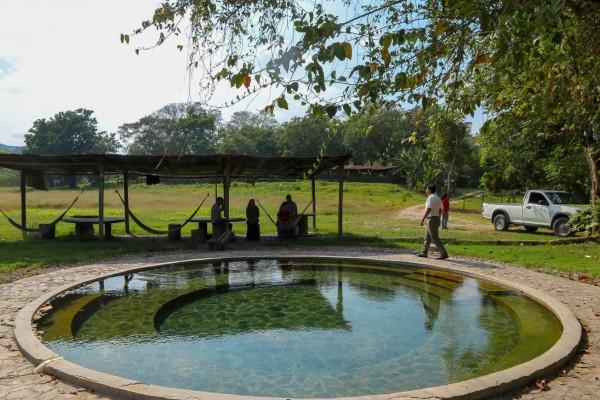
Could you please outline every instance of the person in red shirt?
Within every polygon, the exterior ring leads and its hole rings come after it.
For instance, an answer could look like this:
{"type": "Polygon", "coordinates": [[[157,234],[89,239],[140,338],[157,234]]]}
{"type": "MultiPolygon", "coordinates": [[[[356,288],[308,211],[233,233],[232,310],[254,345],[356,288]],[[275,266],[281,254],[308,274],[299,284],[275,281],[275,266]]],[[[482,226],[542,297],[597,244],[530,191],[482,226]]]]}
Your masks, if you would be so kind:
{"type": "Polygon", "coordinates": [[[448,195],[447,194],[443,194],[441,200],[441,221],[442,229],[448,229],[447,225],[449,214],[449,207],[450,207],[448,195]]]}
{"type": "Polygon", "coordinates": [[[281,242],[285,233],[293,229],[292,224],[293,216],[289,209],[285,205],[281,205],[277,214],[277,233],[278,241],[281,242]]]}

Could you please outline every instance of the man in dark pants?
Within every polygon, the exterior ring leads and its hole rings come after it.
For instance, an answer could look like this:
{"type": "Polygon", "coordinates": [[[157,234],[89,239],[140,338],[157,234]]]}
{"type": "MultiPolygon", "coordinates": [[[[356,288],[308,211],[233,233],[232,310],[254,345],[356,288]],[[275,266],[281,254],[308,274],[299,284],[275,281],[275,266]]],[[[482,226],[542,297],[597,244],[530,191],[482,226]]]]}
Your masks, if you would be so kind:
{"type": "Polygon", "coordinates": [[[436,259],[445,259],[449,257],[448,254],[439,237],[440,217],[441,199],[435,194],[436,190],[435,185],[429,185],[426,189],[426,194],[428,197],[425,204],[425,212],[420,224],[422,227],[427,219],[427,223],[424,244],[421,250],[417,255],[419,257],[427,257],[429,247],[432,241],[439,250],[440,254],[436,259]]]}

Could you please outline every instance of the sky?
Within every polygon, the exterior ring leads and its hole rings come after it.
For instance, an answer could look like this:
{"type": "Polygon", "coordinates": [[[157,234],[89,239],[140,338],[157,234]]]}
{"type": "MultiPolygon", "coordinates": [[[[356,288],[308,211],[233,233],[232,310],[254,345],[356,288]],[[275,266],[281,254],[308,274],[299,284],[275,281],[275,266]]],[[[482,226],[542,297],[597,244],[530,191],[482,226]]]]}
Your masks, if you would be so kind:
{"type": "MultiPolygon", "coordinates": [[[[198,84],[188,79],[186,54],[177,50],[178,41],[168,41],[166,45],[135,55],[135,47],[152,45],[157,35],[152,34],[132,38],[129,45],[120,43],[120,33],[130,33],[139,26],[142,20],[150,18],[160,1],[147,0],[0,0],[0,109],[0,144],[24,146],[24,136],[38,119],[49,119],[59,112],[85,108],[93,111],[100,131],[115,132],[121,124],[135,122],[170,103],[199,101],[198,84]]],[[[234,111],[246,110],[254,112],[268,105],[267,92],[251,103],[222,109],[222,116],[226,122],[234,111]]],[[[227,86],[218,89],[211,103],[218,105],[234,98],[239,92],[227,86]]],[[[305,113],[298,104],[290,103],[290,111],[276,109],[276,118],[281,122],[305,113]]],[[[473,121],[474,128],[482,124],[483,118],[477,115],[473,121]]]]}
{"type": "MultiPolygon", "coordinates": [[[[121,124],[135,122],[170,103],[199,101],[198,84],[188,79],[186,54],[175,49],[178,42],[172,41],[156,49],[135,54],[135,47],[142,45],[151,45],[156,35],[132,38],[129,45],[120,43],[120,33],[129,33],[140,26],[141,21],[151,17],[159,2],[154,0],[0,0],[0,114],[0,144],[24,146],[24,136],[39,118],[49,119],[59,112],[85,108],[93,111],[100,131],[115,132],[121,124]]],[[[266,106],[266,102],[256,98],[252,103],[222,110],[223,119],[227,121],[233,112],[243,110],[254,112],[266,106]]],[[[235,96],[234,89],[222,87],[213,98],[213,104],[221,104],[235,96]]],[[[279,121],[289,120],[293,115],[303,115],[303,110],[290,104],[290,111],[278,110],[276,116],[279,121]]]]}

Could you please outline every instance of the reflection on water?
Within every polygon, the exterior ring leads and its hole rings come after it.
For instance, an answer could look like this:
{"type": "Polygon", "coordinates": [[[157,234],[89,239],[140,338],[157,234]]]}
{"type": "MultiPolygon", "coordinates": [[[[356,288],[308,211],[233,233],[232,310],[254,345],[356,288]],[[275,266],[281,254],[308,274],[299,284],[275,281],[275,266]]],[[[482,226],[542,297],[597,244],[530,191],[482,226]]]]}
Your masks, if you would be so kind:
{"type": "Polygon", "coordinates": [[[402,267],[374,266],[334,261],[294,261],[260,260],[172,266],[108,279],[78,288],[53,301],[52,311],[36,322],[47,346],[75,363],[112,374],[161,385],[244,395],[291,397],[336,397],[389,393],[450,383],[500,370],[530,359],[546,351],[560,336],[560,327],[556,319],[536,303],[494,284],[440,271],[402,267]]]}

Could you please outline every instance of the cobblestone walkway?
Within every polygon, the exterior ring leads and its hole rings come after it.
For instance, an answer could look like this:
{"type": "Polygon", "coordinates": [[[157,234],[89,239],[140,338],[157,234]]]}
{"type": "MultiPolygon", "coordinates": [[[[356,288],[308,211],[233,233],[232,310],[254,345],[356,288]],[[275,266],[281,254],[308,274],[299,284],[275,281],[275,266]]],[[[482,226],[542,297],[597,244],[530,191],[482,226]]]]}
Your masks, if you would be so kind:
{"type": "MultiPolygon", "coordinates": [[[[144,258],[138,257],[111,261],[89,265],[49,270],[42,274],[25,278],[0,286],[0,399],[35,399],[44,400],[83,399],[110,399],[65,383],[47,375],[33,373],[33,366],[22,357],[16,346],[13,333],[15,315],[24,305],[43,294],[48,289],[87,277],[155,263],[220,255],[215,253],[180,252],[144,258]]],[[[450,259],[442,264],[460,271],[476,271],[485,275],[520,283],[548,293],[567,305],[581,322],[586,332],[585,337],[586,341],[577,357],[556,374],[544,378],[550,390],[543,391],[532,385],[513,392],[494,397],[495,400],[516,399],[547,399],[600,400],[600,341],[598,337],[600,330],[600,287],[510,266],[459,259],[450,259]]],[[[219,253],[227,256],[254,255],[290,255],[357,256],[362,255],[380,259],[416,261],[416,257],[400,253],[396,250],[343,248],[293,249],[286,247],[255,251],[240,249],[219,253]]]]}

